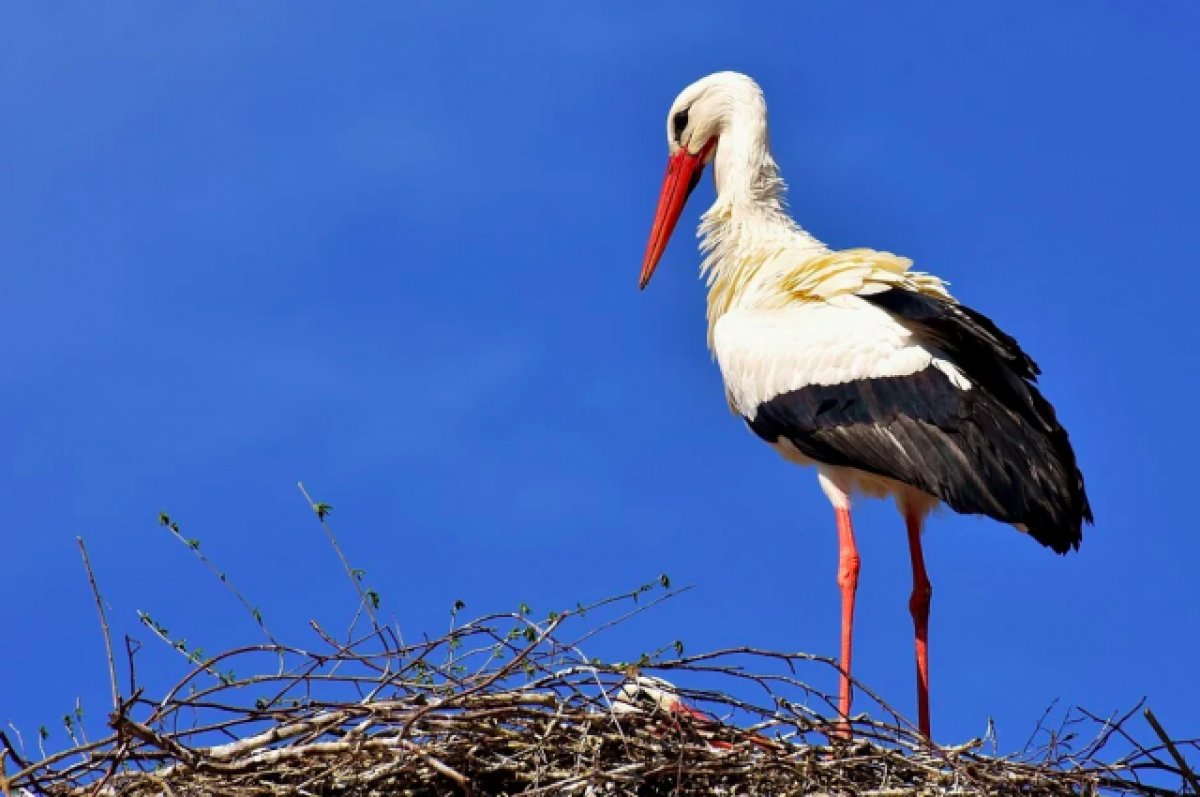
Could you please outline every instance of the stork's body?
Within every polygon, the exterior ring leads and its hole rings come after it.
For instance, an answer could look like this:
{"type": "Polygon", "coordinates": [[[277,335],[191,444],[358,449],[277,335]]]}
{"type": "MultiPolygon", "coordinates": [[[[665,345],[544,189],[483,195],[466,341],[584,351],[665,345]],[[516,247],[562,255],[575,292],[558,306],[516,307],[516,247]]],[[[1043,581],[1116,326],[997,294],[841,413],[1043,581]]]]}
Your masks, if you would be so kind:
{"type": "MultiPolygon", "coordinates": [[[[920,728],[929,735],[927,648],[927,621],[932,590],[924,568],[920,537],[924,519],[939,502],[960,513],[985,515],[1012,525],[1060,554],[1079,546],[1082,524],[1092,516],[1067,434],[1034,384],[1039,369],[1014,341],[984,316],[954,301],[939,278],[912,270],[910,261],[884,252],[862,249],[834,252],[796,225],[785,209],[783,184],[769,150],[765,101],[755,82],[737,73],[718,73],[695,83],[679,95],[668,118],[671,159],[643,269],[641,286],[648,282],[684,205],[706,165],[712,165],[718,199],[702,218],[703,271],[709,280],[708,339],[723,376],[730,408],[758,435],[791,461],[816,468],[821,487],[836,510],[840,552],[838,579],[842,592],[842,669],[849,674],[854,603],[859,562],[850,515],[851,497],[893,497],[905,520],[915,581],[910,606],[915,626],[920,728]]],[[[846,716],[850,706],[849,681],[843,677],[840,710],[846,716]]]]}

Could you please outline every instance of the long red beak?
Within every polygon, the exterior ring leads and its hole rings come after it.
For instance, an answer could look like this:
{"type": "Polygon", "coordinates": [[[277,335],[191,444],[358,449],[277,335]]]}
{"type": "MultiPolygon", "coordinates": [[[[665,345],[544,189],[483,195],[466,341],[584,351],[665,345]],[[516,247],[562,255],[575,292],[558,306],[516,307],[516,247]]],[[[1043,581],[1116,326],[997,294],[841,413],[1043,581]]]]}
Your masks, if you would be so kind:
{"type": "Polygon", "coordinates": [[[703,172],[705,161],[716,144],[717,138],[713,137],[698,154],[691,154],[686,148],[682,148],[669,160],[639,281],[639,289],[644,289],[649,282],[664,252],[688,198],[699,182],[703,172]]]}

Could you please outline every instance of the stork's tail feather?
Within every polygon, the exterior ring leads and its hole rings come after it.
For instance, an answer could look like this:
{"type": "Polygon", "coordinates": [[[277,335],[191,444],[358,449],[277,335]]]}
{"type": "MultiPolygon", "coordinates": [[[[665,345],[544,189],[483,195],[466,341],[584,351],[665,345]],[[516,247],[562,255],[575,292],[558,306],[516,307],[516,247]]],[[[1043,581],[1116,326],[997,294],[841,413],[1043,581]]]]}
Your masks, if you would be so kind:
{"type": "Polygon", "coordinates": [[[1094,520],[1083,477],[1067,432],[1058,421],[1056,412],[1035,386],[1030,385],[1030,397],[1040,419],[1048,450],[1044,455],[1050,466],[1047,470],[1059,478],[1050,478],[1051,484],[1043,485],[1042,493],[1045,498],[1031,515],[1027,524],[1029,533],[1034,539],[1058,553],[1065,554],[1072,550],[1078,550],[1082,540],[1084,523],[1092,524],[1094,520]]]}
{"type": "MultiPolygon", "coordinates": [[[[1025,524],[1025,529],[1036,541],[1060,554],[1066,554],[1073,550],[1078,551],[1083,537],[1083,524],[1094,524],[1094,518],[1081,473],[1075,468],[1075,477],[1074,488],[1069,491],[1067,505],[1055,511],[1052,508],[1034,521],[1025,524]]],[[[1073,453],[1068,465],[1074,469],[1073,453]]]]}

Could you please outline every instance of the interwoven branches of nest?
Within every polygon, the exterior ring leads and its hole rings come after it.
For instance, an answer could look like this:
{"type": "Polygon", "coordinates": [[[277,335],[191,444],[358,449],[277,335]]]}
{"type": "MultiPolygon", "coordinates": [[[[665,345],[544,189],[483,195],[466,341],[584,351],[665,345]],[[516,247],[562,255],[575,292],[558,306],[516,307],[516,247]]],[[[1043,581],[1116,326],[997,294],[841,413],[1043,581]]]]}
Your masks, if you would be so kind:
{"type": "Polygon", "coordinates": [[[841,674],[835,662],[813,655],[738,648],[686,656],[680,641],[626,662],[605,663],[584,654],[596,635],[679,594],[665,575],[626,594],[535,620],[528,606],[457,625],[462,603],[454,605],[450,630],[434,639],[405,643],[398,627],[379,622],[380,597],[350,564],[326,520],[333,507],[313,501],[300,485],[357,594],[358,610],[343,643],[312,621],[314,648],[279,643],[261,614],[169,516],[161,514],[158,522],[229,591],[253,618],[266,641],[208,657],[139,611],[140,623],[189,662],[184,677],[164,692],[149,694],[137,675],[138,642],[125,635],[128,689],[122,690],[106,611],[82,539],[79,546],[103,632],[114,708],[102,739],[87,740],[81,708],[63,718],[72,744],[48,755],[41,747],[47,731],[40,729],[36,759],[14,727],[16,743],[0,729],[0,792],[5,797],[35,795],[232,795],[238,797],[289,795],[783,795],[1002,795],[1175,794],[1173,783],[1200,792],[1183,754],[1200,750],[1196,741],[1172,742],[1147,709],[1157,740],[1144,745],[1129,727],[1136,710],[1104,718],[1073,708],[1051,727],[1044,716],[1021,750],[1001,756],[994,732],[953,748],[933,744],[871,690],[854,681],[869,710],[857,717],[838,717],[832,697],[809,684],[841,674]]]}
{"type": "Polygon", "coordinates": [[[677,644],[629,663],[603,664],[582,653],[590,636],[654,605],[633,594],[534,621],[526,611],[490,615],[454,628],[437,639],[406,645],[394,629],[381,625],[342,645],[315,625],[321,648],[310,650],[275,643],[245,647],[197,662],[175,687],[153,698],[135,685],[110,718],[110,735],[36,761],[29,761],[4,737],[9,774],[3,782],[5,794],[85,795],[484,794],[829,794],[890,795],[925,794],[1064,795],[1115,793],[1156,795],[1175,793],[1144,781],[1184,775],[1161,748],[1137,744],[1126,727],[1130,714],[1105,720],[1075,709],[1053,729],[1042,727],[1020,753],[1004,756],[987,752],[994,738],[952,747],[931,746],[908,722],[862,685],[856,687],[874,701],[869,713],[851,719],[852,736],[843,740],[830,698],[800,677],[815,668],[837,668],[832,661],[807,655],[740,649],[685,656],[677,644]],[[1100,753],[1123,744],[1126,754],[1103,760],[1100,753]]]}

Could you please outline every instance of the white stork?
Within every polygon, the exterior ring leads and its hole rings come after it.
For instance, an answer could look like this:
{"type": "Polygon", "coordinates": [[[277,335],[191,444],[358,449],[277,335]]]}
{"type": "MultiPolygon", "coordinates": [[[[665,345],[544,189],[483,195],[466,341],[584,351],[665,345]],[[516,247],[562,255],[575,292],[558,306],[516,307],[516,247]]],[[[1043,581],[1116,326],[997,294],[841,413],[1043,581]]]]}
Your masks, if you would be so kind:
{"type": "Polygon", "coordinates": [[[743,732],[731,729],[715,717],[688,705],[682,698],[674,685],[661,678],[639,675],[621,686],[612,707],[614,711],[621,714],[663,712],[678,724],[681,720],[688,723],[699,735],[707,740],[710,746],[721,749],[729,749],[734,745],[729,741],[714,738],[719,732],[726,732],[727,736],[747,741],[765,749],[775,749],[775,743],[760,734],[743,732]]]}
{"type": "Polygon", "coordinates": [[[798,226],[786,211],[784,183],[770,151],[765,99],[758,85],[746,75],[723,71],[695,82],[676,98],[666,119],[670,157],[641,274],[640,288],[648,284],[685,204],[707,165],[712,163],[717,201],[701,216],[702,270],[708,281],[708,342],[721,371],[731,409],[790,462],[816,467],[819,484],[835,509],[839,539],[838,581],[842,597],[840,714],[849,718],[852,627],[859,561],[850,515],[851,497],[892,497],[906,522],[914,584],[909,606],[914,621],[920,730],[929,737],[927,624],[932,590],[923,561],[921,534],[925,518],[940,503],[959,513],[985,515],[1013,526],[1059,554],[1080,546],[1083,522],[1093,518],[1069,437],[1034,383],[1040,370],[1013,339],[980,313],[956,302],[937,277],[911,270],[912,261],[870,248],[833,251],[798,226]]]}

